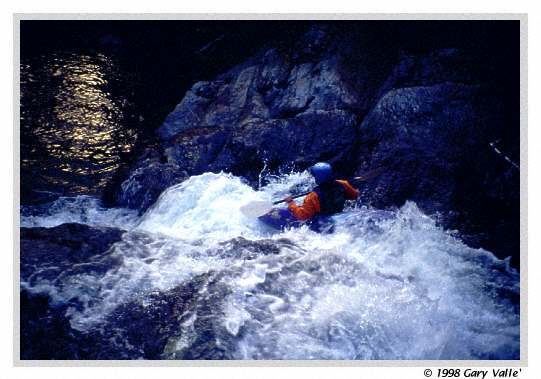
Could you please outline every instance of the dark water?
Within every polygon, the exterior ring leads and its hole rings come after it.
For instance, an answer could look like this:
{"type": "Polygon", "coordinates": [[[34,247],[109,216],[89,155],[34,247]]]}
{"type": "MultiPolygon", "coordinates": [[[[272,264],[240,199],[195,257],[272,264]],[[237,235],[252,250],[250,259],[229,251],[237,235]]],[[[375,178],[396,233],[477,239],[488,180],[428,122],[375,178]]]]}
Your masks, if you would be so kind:
{"type": "Polygon", "coordinates": [[[21,58],[21,109],[20,129],[21,145],[21,203],[37,201],[62,195],[91,194],[99,192],[119,166],[123,154],[129,153],[137,140],[143,117],[136,105],[135,96],[136,77],[120,67],[119,63],[112,57],[100,52],[88,53],[63,52],[41,54],[33,57],[21,58]]]}
{"type": "Polygon", "coordinates": [[[265,43],[279,37],[292,39],[309,26],[305,23],[290,24],[285,28],[282,22],[268,22],[263,29],[260,22],[206,21],[177,22],[155,21],[73,21],[34,20],[21,22],[21,64],[20,68],[21,96],[21,204],[27,204],[48,202],[62,196],[99,194],[123,158],[129,160],[137,140],[144,145],[166,116],[182,98],[186,90],[197,81],[211,79],[254,54],[265,43]]]}

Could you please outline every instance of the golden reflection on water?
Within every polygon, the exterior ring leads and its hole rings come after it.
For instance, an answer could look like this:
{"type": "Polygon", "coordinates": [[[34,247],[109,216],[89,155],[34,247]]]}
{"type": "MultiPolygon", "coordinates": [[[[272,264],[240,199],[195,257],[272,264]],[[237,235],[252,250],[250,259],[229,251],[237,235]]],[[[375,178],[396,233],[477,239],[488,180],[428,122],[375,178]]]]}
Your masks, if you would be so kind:
{"type": "MultiPolygon", "coordinates": [[[[48,109],[43,111],[38,124],[32,126],[32,132],[50,157],[49,161],[40,164],[55,164],[55,169],[74,176],[97,176],[97,186],[103,185],[113,171],[118,168],[121,153],[129,152],[135,142],[136,136],[134,129],[126,128],[123,124],[128,101],[121,97],[113,97],[110,92],[111,80],[116,80],[114,63],[106,56],[100,53],[94,56],[73,54],[66,56],[57,56],[45,62],[40,80],[50,81],[45,84],[46,91],[51,91],[48,109]]],[[[22,67],[22,77],[25,73],[23,69],[29,70],[26,77],[21,79],[21,88],[25,84],[22,80],[33,81],[32,67],[22,67]]],[[[71,182],[69,178],[56,178],[62,185],[71,182]]],[[[39,94],[22,94],[26,96],[39,96],[39,94]]]]}

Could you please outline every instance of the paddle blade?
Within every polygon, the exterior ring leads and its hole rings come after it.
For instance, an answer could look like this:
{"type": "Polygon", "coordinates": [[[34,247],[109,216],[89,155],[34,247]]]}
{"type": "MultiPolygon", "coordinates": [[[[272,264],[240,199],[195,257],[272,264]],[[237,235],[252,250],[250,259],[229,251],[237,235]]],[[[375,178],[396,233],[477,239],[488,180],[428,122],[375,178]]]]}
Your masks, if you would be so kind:
{"type": "Polygon", "coordinates": [[[273,206],[272,202],[268,201],[252,201],[240,207],[241,212],[247,217],[251,218],[255,218],[263,215],[267,213],[271,210],[273,206]]]}
{"type": "Polygon", "coordinates": [[[353,180],[356,181],[365,181],[373,178],[377,176],[383,172],[385,168],[386,167],[380,167],[369,171],[362,175],[354,178],[353,180]]]}

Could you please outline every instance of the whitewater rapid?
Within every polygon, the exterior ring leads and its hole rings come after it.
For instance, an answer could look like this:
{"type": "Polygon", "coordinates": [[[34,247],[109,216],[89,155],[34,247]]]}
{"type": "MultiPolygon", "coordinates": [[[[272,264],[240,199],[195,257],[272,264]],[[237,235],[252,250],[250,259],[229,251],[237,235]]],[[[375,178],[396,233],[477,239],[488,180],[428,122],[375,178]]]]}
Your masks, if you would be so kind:
{"type": "Polygon", "coordinates": [[[76,299],[80,305],[68,308],[71,327],[86,332],[103,324],[116,308],[131,301],[151,302],[150,294],[171,290],[202,276],[211,277],[210,284],[197,289],[196,299],[211,302],[210,307],[188,309],[178,320],[162,354],[163,358],[185,358],[201,341],[198,320],[209,319],[217,340],[226,346],[232,359],[519,359],[519,276],[508,260],[500,260],[488,251],[467,247],[453,232],[445,231],[410,201],[399,209],[383,211],[364,206],[361,201],[349,204],[343,213],[334,217],[335,231],[331,234],[318,234],[305,226],[279,232],[241,214],[239,207],[252,200],[269,200],[284,197],[290,188],[303,189],[314,186],[308,173],[293,173],[268,179],[266,185],[257,191],[233,175],[205,173],[168,188],[144,215],[125,209],[106,209],[91,197],[63,198],[41,209],[23,209],[20,225],[50,227],[67,222],[85,223],[96,227],[111,226],[126,230],[121,240],[111,247],[108,254],[119,259],[120,265],[102,274],[66,269],[53,280],[38,271],[20,285],[28,291],[49,294],[53,302],[65,304],[76,299]]]}

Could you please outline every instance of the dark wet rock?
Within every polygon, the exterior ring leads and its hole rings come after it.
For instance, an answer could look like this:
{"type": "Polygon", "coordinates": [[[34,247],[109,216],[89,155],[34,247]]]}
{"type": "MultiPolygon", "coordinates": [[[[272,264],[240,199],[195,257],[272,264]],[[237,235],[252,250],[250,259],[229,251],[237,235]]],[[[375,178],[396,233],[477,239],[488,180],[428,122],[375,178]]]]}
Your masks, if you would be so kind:
{"type": "Polygon", "coordinates": [[[418,55],[403,55],[379,91],[379,98],[392,89],[411,87],[414,86],[430,86],[438,84],[447,83],[478,84],[481,81],[488,81],[494,73],[490,66],[490,62],[478,59],[475,55],[456,48],[449,48],[447,49],[438,49],[428,54],[418,55]]]}
{"type": "Polygon", "coordinates": [[[364,199],[373,201],[376,206],[389,203],[401,204],[408,199],[416,201],[433,198],[442,204],[448,204],[455,185],[455,178],[463,151],[476,147],[480,144],[476,135],[478,130],[478,115],[473,107],[473,102],[476,91],[476,87],[454,84],[445,84],[429,87],[411,87],[390,91],[382,98],[360,126],[360,157],[369,157],[366,163],[367,167],[387,166],[385,173],[363,185],[364,199]]]}
{"type": "MultiPolygon", "coordinates": [[[[271,171],[286,166],[307,167],[317,160],[330,160],[339,166],[353,158],[357,127],[361,115],[365,114],[381,83],[376,80],[362,82],[361,77],[369,76],[369,62],[358,60],[348,44],[338,43],[337,37],[326,28],[312,29],[290,49],[269,48],[211,81],[196,83],[158,130],[166,161],[182,166],[191,175],[209,171],[227,171],[254,181],[265,164],[271,171]],[[363,84],[357,87],[351,82],[363,84]]],[[[381,67],[386,75],[390,71],[389,57],[382,55],[381,67]]],[[[386,76],[378,73],[377,77],[383,80],[386,76]]]]}
{"type": "Polygon", "coordinates": [[[188,177],[187,172],[187,167],[181,167],[174,163],[168,163],[159,151],[160,147],[150,146],[141,151],[135,161],[128,165],[122,167],[116,172],[111,181],[106,187],[101,198],[107,206],[119,206],[138,210],[141,214],[148,209],[157,199],[162,192],[167,188],[183,181],[188,177]]]}
{"type": "Polygon", "coordinates": [[[132,358],[155,359],[231,359],[233,350],[233,338],[223,325],[222,305],[231,290],[220,281],[220,274],[209,272],[195,277],[191,280],[167,291],[155,292],[120,306],[109,316],[103,327],[99,328],[100,341],[114,340],[118,342],[113,347],[114,355],[127,354],[132,358]],[[177,343],[181,338],[184,343],[177,343]]]}
{"type": "Polygon", "coordinates": [[[137,359],[141,355],[118,349],[112,334],[105,338],[99,330],[84,332],[71,328],[69,319],[66,315],[70,305],[63,305],[53,304],[49,296],[42,294],[37,294],[22,290],[20,297],[20,338],[21,360],[58,360],[113,359],[137,359]]]}
{"type": "Polygon", "coordinates": [[[356,169],[351,164],[359,154],[358,150],[361,143],[358,126],[377,102],[391,90],[415,86],[430,86],[447,83],[474,85],[491,77],[494,72],[486,61],[481,61],[474,55],[458,49],[442,49],[419,55],[397,54],[398,50],[383,49],[373,36],[362,31],[345,36],[332,27],[322,25],[311,30],[289,48],[270,48],[210,81],[196,83],[158,130],[166,161],[181,166],[191,175],[209,171],[226,171],[246,178],[253,183],[263,167],[273,171],[285,166],[303,169],[320,160],[331,161],[342,174],[351,175],[356,169]]]}
{"type": "MultiPolygon", "coordinates": [[[[252,57],[211,80],[195,83],[157,131],[158,142],[152,160],[177,166],[192,176],[209,171],[216,172],[223,171],[244,177],[254,184],[264,166],[270,171],[276,171],[285,167],[304,169],[318,160],[330,160],[341,170],[352,173],[349,163],[355,156],[355,143],[358,124],[369,110],[383,82],[389,75],[395,63],[395,52],[362,35],[345,39],[335,28],[321,24],[288,45],[277,43],[264,49],[252,57]]],[[[144,151],[117,183],[113,183],[116,193],[122,193],[119,186],[144,165],[146,152],[144,151]]],[[[110,204],[119,204],[120,196],[111,197],[110,204]]],[[[167,166],[157,166],[156,170],[168,170],[167,166]]]]}
{"type": "Polygon", "coordinates": [[[183,166],[188,172],[196,172],[201,173],[213,167],[219,167],[220,165],[215,163],[216,158],[223,149],[227,141],[228,135],[227,131],[215,128],[202,127],[185,131],[176,137],[173,144],[165,149],[165,156],[169,162],[177,162],[183,166]]]}
{"type": "Polygon", "coordinates": [[[20,297],[20,356],[22,360],[33,359],[78,359],[79,355],[75,352],[78,341],[78,334],[72,330],[69,324],[69,320],[65,316],[65,308],[60,309],[49,305],[49,299],[47,295],[34,295],[22,290],[20,297]]]}
{"type": "Polygon", "coordinates": [[[119,192],[117,196],[117,205],[138,210],[142,213],[152,205],[157,199],[164,189],[181,182],[188,177],[187,172],[174,163],[165,163],[144,161],[141,166],[131,173],[130,177],[121,184],[119,192]]]}
{"type": "Polygon", "coordinates": [[[505,128],[499,99],[491,92],[489,87],[451,83],[429,86],[409,87],[389,91],[378,103],[360,126],[359,167],[386,167],[384,173],[361,185],[363,200],[377,207],[383,207],[393,204],[399,206],[407,200],[413,200],[428,214],[438,214],[445,228],[460,229],[474,246],[484,246],[504,257],[513,255],[518,258],[518,238],[507,238],[499,240],[497,231],[518,232],[519,189],[518,182],[518,170],[494,155],[489,143],[505,128]],[[491,237],[479,235],[480,230],[490,231],[491,237]]]}
{"type": "MultiPolygon", "coordinates": [[[[26,206],[37,206],[53,202],[63,195],[62,193],[50,191],[30,189],[25,187],[21,187],[21,204],[24,204],[26,206]]],[[[21,180],[28,181],[32,181],[28,177],[21,180]]],[[[22,172],[21,175],[25,175],[22,172]]]]}
{"type": "Polygon", "coordinates": [[[207,252],[208,255],[215,254],[222,256],[232,257],[236,259],[251,260],[258,258],[265,255],[273,255],[280,254],[282,248],[298,248],[294,243],[289,240],[285,239],[272,240],[268,239],[263,239],[255,241],[249,240],[242,237],[240,237],[221,243],[221,248],[213,252],[207,252]]]}
{"type": "Polygon", "coordinates": [[[118,343],[114,346],[115,351],[127,353],[133,357],[148,359],[161,359],[169,337],[181,334],[180,326],[185,320],[196,305],[194,299],[200,286],[208,283],[208,275],[202,275],[185,284],[167,291],[151,293],[143,299],[138,299],[119,306],[107,319],[106,323],[100,328],[101,339],[105,341],[113,336],[117,336],[118,343]]]}
{"type": "MultiPolygon", "coordinates": [[[[120,241],[123,231],[112,228],[95,228],[78,224],[65,224],[52,228],[21,228],[21,280],[32,288],[21,290],[21,359],[162,359],[166,358],[187,359],[231,359],[233,337],[222,324],[222,304],[230,291],[218,274],[212,273],[200,275],[183,284],[169,290],[143,294],[119,306],[101,323],[86,331],[82,331],[72,328],[69,317],[70,308],[81,306],[77,298],[60,302],[33,285],[47,282],[61,290],[60,277],[73,276],[78,274],[101,275],[118,267],[123,259],[109,250],[113,243],[120,241]],[[175,341],[189,332],[182,327],[192,319],[195,332],[188,348],[178,348],[175,341]]],[[[228,248],[237,251],[244,249],[247,253],[254,244],[246,240],[241,240],[228,248]]],[[[271,245],[263,242],[259,252],[271,245]]]]}
{"type": "MultiPolygon", "coordinates": [[[[20,273],[22,281],[31,284],[44,281],[52,283],[64,272],[69,271],[73,274],[78,271],[87,273],[102,274],[122,263],[107,253],[111,245],[120,240],[123,231],[113,228],[95,228],[79,224],[64,224],[53,228],[21,228],[20,273]]],[[[21,359],[83,359],[88,358],[87,348],[94,345],[93,337],[72,329],[66,316],[67,309],[74,304],[70,303],[61,304],[53,302],[46,294],[22,290],[20,300],[21,328],[21,359]]]]}
{"type": "Polygon", "coordinates": [[[200,275],[185,283],[166,291],[158,291],[144,295],[119,306],[100,324],[84,332],[72,328],[67,313],[69,308],[68,304],[55,305],[47,295],[30,293],[24,289],[21,293],[21,359],[62,359],[66,360],[81,359],[104,360],[117,359],[231,359],[234,348],[235,337],[228,332],[223,324],[222,310],[224,301],[230,293],[230,289],[220,280],[220,276],[212,272],[200,275]],[[184,337],[184,345],[177,342],[184,337]]]}
{"type": "Polygon", "coordinates": [[[340,56],[333,56],[318,62],[308,62],[290,67],[286,57],[279,56],[277,52],[272,50],[234,69],[220,77],[213,83],[196,83],[179,105],[167,118],[157,134],[167,142],[187,130],[203,128],[235,129],[249,123],[255,124],[264,120],[291,119],[300,114],[309,114],[319,111],[326,111],[355,109],[358,99],[356,92],[344,83],[340,71],[340,56]],[[211,93],[198,94],[201,86],[205,87],[219,88],[211,93]]]}
{"type": "Polygon", "coordinates": [[[182,100],[170,114],[166,118],[164,122],[158,131],[158,135],[163,139],[169,139],[177,135],[180,131],[197,127],[200,123],[199,115],[206,111],[210,104],[212,99],[216,94],[219,87],[219,82],[210,83],[208,82],[198,82],[188,91],[182,100]]]}
{"type": "Polygon", "coordinates": [[[331,41],[323,42],[324,38],[319,34],[327,34],[322,30],[316,30],[304,37],[308,40],[303,46],[304,53],[293,49],[291,53],[272,49],[260,54],[220,76],[213,81],[196,83],[158,130],[158,134],[163,140],[168,141],[186,130],[204,127],[215,127],[220,128],[241,126],[249,122],[264,119],[287,119],[304,112],[311,112],[319,110],[330,111],[334,109],[354,108],[358,101],[358,97],[354,89],[345,84],[340,71],[342,59],[340,54],[328,48],[331,41]],[[297,54],[303,53],[304,59],[294,56],[293,52],[297,54]]]}
{"type": "Polygon", "coordinates": [[[396,36],[390,35],[404,26],[385,31],[381,29],[359,28],[348,32],[332,26],[319,25],[289,45],[275,44],[213,79],[194,84],[158,130],[159,160],[163,165],[155,168],[168,171],[166,164],[177,165],[189,175],[223,171],[244,177],[251,184],[258,184],[260,171],[277,172],[284,168],[303,170],[318,161],[330,161],[340,176],[349,177],[381,165],[389,166],[383,175],[362,185],[364,201],[381,208],[401,206],[407,199],[417,201],[425,212],[437,216],[445,227],[459,229],[470,245],[485,247],[501,256],[518,255],[518,211],[519,188],[518,171],[491,150],[488,143],[501,139],[501,147],[517,162],[519,155],[518,117],[518,87],[511,83],[518,77],[502,54],[491,46],[482,45],[478,48],[455,48],[453,43],[434,43],[422,51],[413,41],[396,44],[396,36]],[[514,235],[507,242],[499,241],[501,235],[514,235]]]}
{"type": "Polygon", "coordinates": [[[353,147],[351,143],[356,137],[356,115],[343,111],[318,111],[313,113],[304,113],[290,120],[280,120],[258,121],[246,124],[234,130],[226,130],[206,128],[198,128],[181,133],[174,141],[173,146],[167,148],[165,153],[169,161],[181,162],[188,172],[197,173],[208,171],[224,171],[243,176],[252,181],[256,180],[265,162],[273,169],[286,164],[305,168],[315,161],[323,159],[333,162],[353,157],[353,147]]]}
{"type": "Polygon", "coordinates": [[[26,281],[32,274],[32,280],[55,277],[64,270],[73,268],[80,264],[94,262],[92,269],[95,272],[105,272],[120,263],[113,257],[109,257],[106,253],[113,244],[120,240],[124,231],[115,228],[95,227],[73,223],[70,223],[51,228],[20,228],[20,260],[21,280],[26,281]],[[34,274],[38,271],[41,273],[38,277],[34,274]]]}
{"type": "MultiPolygon", "coordinates": [[[[221,315],[222,303],[231,291],[215,273],[209,273],[198,276],[185,283],[169,290],[143,294],[119,306],[101,323],[83,332],[71,327],[69,316],[70,308],[79,306],[76,299],[60,302],[35,289],[21,291],[21,359],[161,359],[173,357],[179,359],[231,359],[233,338],[222,324],[221,315]],[[193,348],[179,349],[174,341],[188,332],[183,329],[183,324],[194,319],[193,348]]],[[[107,251],[111,244],[119,240],[123,232],[110,228],[93,228],[77,224],[66,224],[53,228],[21,228],[21,280],[30,283],[47,281],[56,286],[61,284],[55,282],[58,277],[83,273],[91,275],[101,275],[122,263],[107,251]]]]}
{"type": "Polygon", "coordinates": [[[199,287],[198,293],[193,296],[192,307],[185,317],[187,322],[181,332],[169,340],[161,358],[193,360],[216,360],[233,359],[236,339],[226,328],[223,321],[225,304],[232,290],[223,282],[222,274],[212,274],[200,277],[204,282],[204,286],[199,287]],[[179,337],[185,337],[183,346],[178,344],[179,337]]]}

